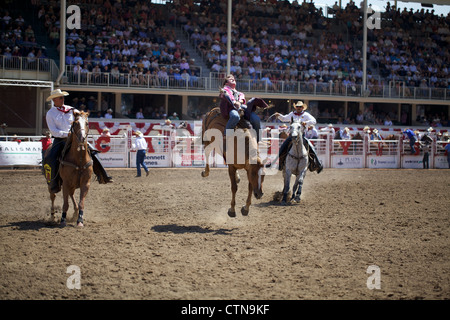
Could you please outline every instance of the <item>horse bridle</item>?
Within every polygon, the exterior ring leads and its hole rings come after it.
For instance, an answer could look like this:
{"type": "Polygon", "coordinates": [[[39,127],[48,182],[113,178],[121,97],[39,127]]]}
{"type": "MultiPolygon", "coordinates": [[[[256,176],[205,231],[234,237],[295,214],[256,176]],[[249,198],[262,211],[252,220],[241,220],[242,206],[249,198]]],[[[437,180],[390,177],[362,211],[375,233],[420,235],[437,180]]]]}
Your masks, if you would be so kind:
{"type": "MultiPolygon", "coordinates": [[[[78,131],[76,132],[75,133],[74,126],[77,121],[77,120],[73,121],[73,122],[70,129],[70,134],[74,136],[78,143],[78,146],[77,151],[80,152],[80,164],[82,161],[82,153],[79,151],[86,151],[87,142],[87,138],[89,130],[88,121],[86,118],[86,125],[87,129],[82,142],[78,137],[78,131]]],[[[93,165],[93,161],[91,156],[91,160],[87,162],[84,166],[80,167],[70,162],[65,161],[61,159],[61,164],[66,165],[73,166],[76,170],[80,170],[80,174],[81,174],[81,170],[83,170],[87,168],[92,165],[93,165]]],[[[81,118],[81,115],[77,116],[81,118]]]]}
{"type": "MultiPolygon", "coordinates": [[[[289,156],[297,160],[297,162],[304,158],[306,156],[298,157],[290,153],[288,153],[288,157],[289,156]]],[[[300,141],[300,136],[298,133],[295,139],[296,140],[297,140],[296,144],[301,143],[303,148],[303,141],[300,141]]],[[[301,131],[302,125],[300,122],[299,125],[298,129],[299,133],[303,136],[303,133],[301,131]]],[[[291,144],[294,139],[292,136],[292,132],[290,132],[290,135],[292,138],[291,144]]],[[[291,125],[292,127],[292,124],[291,125]]]]}
{"type": "MultiPolygon", "coordinates": [[[[87,145],[88,144],[84,142],[86,142],[89,131],[88,120],[86,119],[85,118],[87,130],[86,131],[85,136],[83,136],[83,141],[80,141],[79,137],[78,139],[78,135],[79,131],[75,132],[74,127],[74,123],[75,125],[76,121],[73,121],[70,131],[72,135],[73,133],[78,142],[78,146],[77,150],[80,151],[82,150],[85,151],[85,145],[87,145]]],[[[81,117],[81,115],[77,116],[80,117],[81,117]]],[[[82,130],[81,128],[80,131],[82,130]]]]}

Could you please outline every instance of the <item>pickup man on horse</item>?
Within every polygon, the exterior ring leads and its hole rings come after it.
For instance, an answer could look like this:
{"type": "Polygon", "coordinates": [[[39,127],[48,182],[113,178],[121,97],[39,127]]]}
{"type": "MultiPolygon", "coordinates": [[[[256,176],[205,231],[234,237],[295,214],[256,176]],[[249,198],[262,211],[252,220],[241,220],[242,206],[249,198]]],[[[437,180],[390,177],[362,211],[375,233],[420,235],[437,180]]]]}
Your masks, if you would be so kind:
{"type": "MultiPolygon", "coordinates": [[[[286,115],[282,115],[277,112],[274,114],[277,118],[283,122],[287,122],[298,121],[307,127],[311,126],[316,124],[316,119],[309,113],[305,111],[307,109],[307,105],[301,101],[294,104],[295,110],[286,115]]],[[[310,171],[317,171],[318,174],[322,171],[323,167],[319,160],[314,147],[310,141],[303,134],[303,143],[305,147],[309,152],[310,163],[309,168],[310,171]]],[[[290,147],[291,137],[288,137],[283,143],[279,151],[279,170],[281,171],[283,168],[286,156],[289,151],[290,147]]]]}
{"type": "MultiPolygon", "coordinates": [[[[59,89],[55,89],[45,101],[53,101],[54,105],[49,110],[46,115],[47,126],[54,138],[53,144],[52,145],[44,160],[44,169],[47,180],[53,193],[59,192],[61,188],[60,178],[58,174],[61,154],[66,142],[74,117],[73,111],[77,110],[70,106],[64,104],[64,96],[70,95],[66,91],[62,91],[59,89]]],[[[106,172],[97,155],[95,154],[98,152],[89,145],[94,164],[93,168],[98,180],[100,184],[104,184],[113,182],[112,178],[106,172]]]]}

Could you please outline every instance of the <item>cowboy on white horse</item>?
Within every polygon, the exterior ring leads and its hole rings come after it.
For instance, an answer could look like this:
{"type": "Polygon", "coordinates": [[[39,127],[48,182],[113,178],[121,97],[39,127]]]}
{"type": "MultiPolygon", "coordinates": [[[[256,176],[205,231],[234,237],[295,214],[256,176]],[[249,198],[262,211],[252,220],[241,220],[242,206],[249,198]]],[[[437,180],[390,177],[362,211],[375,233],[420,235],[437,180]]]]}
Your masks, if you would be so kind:
{"type": "MultiPolygon", "coordinates": [[[[316,124],[316,120],[310,113],[306,112],[307,106],[303,101],[299,101],[294,104],[295,110],[286,115],[282,115],[277,112],[274,115],[280,120],[284,122],[290,122],[297,121],[308,127],[316,124]]],[[[303,135],[303,143],[309,152],[310,163],[309,168],[310,171],[317,171],[319,174],[323,169],[323,167],[319,160],[314,147],[310,141],[303,135]]],[[[279,151],[279,170],[282,171],[286,156],[289,151],[292,138],[288,137],[283,143],[279,151]]]]}

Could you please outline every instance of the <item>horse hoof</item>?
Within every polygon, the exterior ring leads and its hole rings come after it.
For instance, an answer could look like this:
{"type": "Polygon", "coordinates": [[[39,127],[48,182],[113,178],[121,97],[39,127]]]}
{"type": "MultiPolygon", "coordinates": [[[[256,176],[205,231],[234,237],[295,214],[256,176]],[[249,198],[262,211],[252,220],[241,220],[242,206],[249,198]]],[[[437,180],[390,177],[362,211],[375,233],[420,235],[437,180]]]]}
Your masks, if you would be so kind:
{"type": "Polygon", "coordinates": [[[201,176],[204,177],[208,177],[209,175],[209,173],[207,173],[204,171],[202,171],[201,176]]]}
{"type": "Polygon", "coordinates": [[[60,223],[60,227],[62,228],[66,226],[67,224],[65,220],[62,220],[60,223]]]}
{"type": "Polygon", "coordinates": [[[82,227],[85,225],[81,222],[78,222],[77,225],[77,227],[82,227]]]}
{"type": "Polygon", "coordinates": [[[230,217],[234,217],[232,218],[236,217],[236,214],[234,210],[233,212],[230,208],[228,211],[229,218],[230,217]]]}
{"type": "Polygon", "coordinates": [[[249,212],[249,210],[245,209],[245,207],[244,205],[241,209],[241,213],[243,216],[247,216],[249,212]]]}
{"type": "Polygon", "coordinates": [[[283,200],[282,202],[281,200],[281,205],[283,206],[287,206],[287,202],[283,200]]]}

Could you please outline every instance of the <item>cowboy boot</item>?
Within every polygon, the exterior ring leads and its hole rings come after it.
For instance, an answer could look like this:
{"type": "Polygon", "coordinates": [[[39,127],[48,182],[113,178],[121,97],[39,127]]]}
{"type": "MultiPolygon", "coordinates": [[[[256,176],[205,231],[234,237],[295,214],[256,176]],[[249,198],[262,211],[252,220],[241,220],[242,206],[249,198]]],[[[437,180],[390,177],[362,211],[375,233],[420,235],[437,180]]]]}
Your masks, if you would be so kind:
{"type": "Polygon", "coordinates": [[[94,173],[96,176],[99,183],[102,184],[112,183],[113,181],[112,177],[108,175],[106,171],[102,165],[97,155],[96,154],[92,156],[93,162],[93,169],[94,173]]]}

